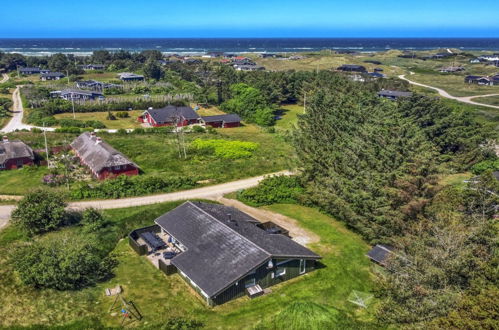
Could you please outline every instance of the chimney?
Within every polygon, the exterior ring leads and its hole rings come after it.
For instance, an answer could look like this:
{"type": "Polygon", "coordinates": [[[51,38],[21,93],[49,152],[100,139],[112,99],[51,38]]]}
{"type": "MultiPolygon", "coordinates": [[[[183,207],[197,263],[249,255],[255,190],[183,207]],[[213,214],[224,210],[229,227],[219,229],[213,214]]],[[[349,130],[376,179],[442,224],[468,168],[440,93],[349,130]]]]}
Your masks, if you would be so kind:
{"type": "Polygon", "coordinates": [[[7,136],[3,136],[2,141],[3,139],[4,144],[5,143],[9,142],[9,140],[7,136]]]}
{"type": "Polygon", "coordinates": [[[96,140],[95,146],[96,145],[97,145],[101,143],[102,142],[102,138],[101,137],[97,137],[96,140]]]}

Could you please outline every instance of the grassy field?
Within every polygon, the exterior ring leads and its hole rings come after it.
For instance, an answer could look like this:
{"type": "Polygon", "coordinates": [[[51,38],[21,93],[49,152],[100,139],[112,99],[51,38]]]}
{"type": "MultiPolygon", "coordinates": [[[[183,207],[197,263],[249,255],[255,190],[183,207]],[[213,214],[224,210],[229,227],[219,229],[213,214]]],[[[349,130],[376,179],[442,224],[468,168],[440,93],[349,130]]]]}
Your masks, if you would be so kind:
{"type": "MultiPolygon", "coordinates": [[[[494,105],[499,106],[499,95],[498,96],[481,97],[473,99],[473,101],[486,104],[494,105]]],[[[499,94],[499,90],[498,89],[498,94],[499,94]]]]}
{"type": "MultiPolygon", "coordinates": [[[[141,127],[141,123],[137,122],[137,117],[144,112],[140,110],[128,111],[130,118],[116,118],[116,120],[107,120],[108,112],[102,112],[80,113],[76,113],[76,119],[82,121],[93,120],[97,120],[103,123],[107,128],[112,129],[128,129],[141,127]]],[[[53,116],[57,119],[73,119],[73,113],[63,113],[53,116]]],[[[111,113],[115,114],[116,110],[111,113]]]]}
{"type": "MultiPolygon", "coordinates": [[[[137,163],[145,175],[159,175],[168,177],[183,176],[195,177],[200,180],[207,180],[213,184],[235,180],[293,168],[297,165],[293,147],[281,135],[267,133],[262,129],[252,125],[242,127],[218,130],[212,134],[199,134],[191,133],[185,135],[188,155],[187,159],[180,159],[178,155],[178,147],[175,136],[171,134],[120,135],[103,133],[99,134],[103,139],[137,163]],[[189,143],[197,138],[224,139],[257,142],[258,148],[250,158],[230,160],[214,156],[198,154],[195,150],[189,148],[189,143]]],[[[49,171],[44,167],[34,167],[17,170],[0,172],[0,194],[23,194],[31,189],[42,185],[41,179],[49,171]]],[[[43,148],[43,136],[39,133],[20,132],[9,135],[12,140],[19,139],[27,143],[34,149],[43,148]]],[[[69,134],[47,133],[49,147],[54,146],[67,145],[75,138],[77,134],[69,134]]]]}
{"type": "Polygon", "coordinates": [[[294,128],[298,120],[298,115],[303,114],[304,110],[303,106],[298,104],[288,104],[284,105],[281,105],[278,111],[278,116],[281,118],[277,120],[275,127],[278,129],[289,130],[294,128]]]}
{"type": "MultiPolygon", "coordinates": [[[[126,240],[119,241],[114,251],[120,262],[113,279],[93,287],[78,291],[37,290],[23,286],[19,281],[8,262],[8,251],[28,239],[11,226],[0,232],[0,315],[3,326],[58,325],[68,328],[98,328],[103,326],[118,327],[120,322],[119,316],[112,316],[108,310],[114,299],[104,296],[104,289],[120,284],[124,289],[124,297],[133,301],[145,318],[133,325],[154,327],[173,317],[183,317],[203,322],[207,329],[252,329],[255,325],[264,328],[272,328],[272,319],[292,302],[313,302],[323,306],[338,316],[338,329],[376,328],[372,319],[373,305],[366,310],[360,310],[346,300],[352,290],[372,292],[374,285],[370,270],[371,264],[365,256],[368,247],[359,237],[348,230],[340,223],[314,209],[293,205],[273,205],[266,208],[293,217],[305,228],[320,236],[320,242],[311,246],[314,251],[322,255],[324,267],[306,275],[273,287],[271,294],[251,300],[245,297],[214,308],[207,307],[204,303],[177,274],[166,277],[143,257],[138,256],[128,245],[126,240]]],[[[154,218],[178,205],[180,203],[167,203],[144,207],[105,211],[108,218],[112,219],[113,227],[120,228],[121,232],[151,223],[154,218]]],[[[46,235],[38,239],[51,240],[77,234],[78,228],[74,227],[46,235]]]]}

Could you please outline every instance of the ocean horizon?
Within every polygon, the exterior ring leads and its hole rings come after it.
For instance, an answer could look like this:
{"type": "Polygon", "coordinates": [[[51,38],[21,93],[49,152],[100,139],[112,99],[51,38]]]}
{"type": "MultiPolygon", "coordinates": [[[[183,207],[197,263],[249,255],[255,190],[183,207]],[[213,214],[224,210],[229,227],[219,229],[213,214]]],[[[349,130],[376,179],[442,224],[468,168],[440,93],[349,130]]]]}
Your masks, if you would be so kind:
{"type": "Polygon", "coordinates": [[[216,51],[230,53],[257,53],[274,52],[285,53],[314,52],[324,50],[348,50],[362,52],[378,52],[393,49],[410,51],[427,50],[446,48],[453,48],[465,51],[499,51],[499,38],[0,38],[0,51],[8,53],[19,53],[30,56],[40,56],[58,53],[73,54],[83,56],[89,55],[95,50],[106,50],[113,51],[124,50],[134,52],[139,52],[144,50],[155,49],[164,53],[189,54],[203,54],[216,51]]]}

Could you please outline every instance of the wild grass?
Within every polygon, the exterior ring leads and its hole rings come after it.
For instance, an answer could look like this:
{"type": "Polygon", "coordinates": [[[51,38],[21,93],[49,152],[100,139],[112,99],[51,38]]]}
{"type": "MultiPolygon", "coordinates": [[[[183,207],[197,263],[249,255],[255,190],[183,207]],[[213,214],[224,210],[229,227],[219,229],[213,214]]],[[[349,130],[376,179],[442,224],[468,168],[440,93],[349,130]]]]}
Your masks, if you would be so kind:
{"type": "MultiPolygon", "coordinates": [[[[128,111],[130,117],[126,118],[116,118],[116,120],[107,120],[108,112],[77,113],[76,114],[76,120],[85,121],[92,120],[96,120],[101,122],[109,129],[130,129],[137,128],[141,127],[141,123],[137,119],[143,112],[143,110],[135,110],[133,111],[128,111]]],[[[54,117],[57,119],[73,119],[73,113],[63,113],[61,114],[56,114],[54,117]]],[[[118,111],[110,111],[114,114],[118,111]]]]}

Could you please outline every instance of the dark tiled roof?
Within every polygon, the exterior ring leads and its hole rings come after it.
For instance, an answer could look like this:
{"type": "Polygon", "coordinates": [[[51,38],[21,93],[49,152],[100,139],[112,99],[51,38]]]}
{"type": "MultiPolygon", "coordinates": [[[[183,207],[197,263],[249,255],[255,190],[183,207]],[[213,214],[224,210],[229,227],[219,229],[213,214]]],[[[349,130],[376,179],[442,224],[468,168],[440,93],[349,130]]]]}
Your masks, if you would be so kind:
{"type": "Polygon", "coordinates": [[[339,70],[346,71],[350,71],[365,72],[366,70],[365,66],[359,65],[346,64],[336,68],[339,70]]]}
{"type": "Polygon", "coordinates": [[[396,97],[394,98],[403,97],[411,97],[413,93],[409,92],[394,91],[388,90],[381,90],[383,91],[378,92],[378,96],[389,97],[396,97]]]}
{"type": "Polygon", "coordinates": [[[234,208],[220,205],[197,202],[187,202],[155,220],[155,222],[184,245],[188,249],[179,255],[172,259],[172,264],[184,273],[210,297],[214,296],[243,277],[250,272],[274,257],[320,259],[318,255],[288,238],[282,235],[272,235],[255,225],[261,222],[234,208]]]}
{"type": "Polygon", "coordinates": [[[64,89],[66,90],[62,90],[61,93],[62,95],[71,94],[87,95],[92,96],[99,96],[103,95],[101,92],[84,90],[72,89],[64,89]]]}
{"type": "Polygon", "coordinates": [[[152,109],[146,110],[157,123],[173,122],[175,117],[182,117],[186,119],[198,119],[199,115],[191,108],[186,106],[182,107],[178,107],[170,105],[163,108],[157,109],[152,109]]]}
{"type": "Polygon", "coordinates": [[[34,72],[38,72],[42,70],[38,67],[27,67],[25,68],[20,68],[21,73],[22,72],[25,71],[34,72]]]}
{"type": "Polygon", "coordinates": [[[34,154],[32,149],[24,143],[20,141],[13,141],[5,142],[0,140],[0,164],[4,164],[6,162],[11,159],[22,158],[26,157],[34,160],[34,154]]]}
{"type": "Polygon", "coordinates": [[[382,265],[384,265],[392,253],[392,248],[388,246],[378,244],[369,251],[367,255],[370,259],[382,265]]]}
{"type": "Polygon", "coordinates": [[[63,73],[59,72],[47,72],[49,73],[45,73],[41,74],[41,77],[64,77],[65,75],[63,73]]]}
{"type": "Polygon", "coordinates": [[[125,165],[131,165],[138,168],[138,165],[137,165],[107,143],[103,141],[98,142],[97,137],[85,132],[78,137],[71,143],[71,147],[76,150],[79,156],[82,160],[93,172],[98,173],[103,169],[109,167],[125,165]]]}
{"type": "Polygon", "coordinates": [[[233,123],[240,122],[241,118],[236,114],[226,114],[222,115],[206,116],[202,117],[202,119],[207,123],[220,122],[222,121],[226,123],[233,123]]]}

